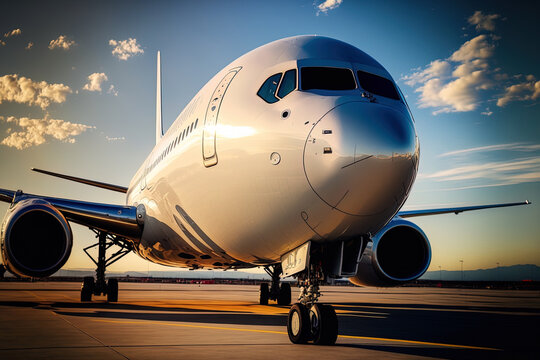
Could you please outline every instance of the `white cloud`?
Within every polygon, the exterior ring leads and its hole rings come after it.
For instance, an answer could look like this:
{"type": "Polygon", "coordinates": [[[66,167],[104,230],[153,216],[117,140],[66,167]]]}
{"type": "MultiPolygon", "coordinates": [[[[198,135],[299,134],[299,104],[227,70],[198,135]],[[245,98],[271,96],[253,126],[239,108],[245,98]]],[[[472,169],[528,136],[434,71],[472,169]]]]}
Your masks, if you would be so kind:
{"type": "Polygon", "coordinates": [[[501,17],[497,14],[493,14],[485,15],[480,11],[476,11],[473,15],[468,18],[468,23],[475,26],[477,31],[485,30],[490,31],[495,31],[495,20],[501,17]]]}
{"type": "Polygon", "coordinates": [[[14,131],[10,128],[9,135],[0,142],[3,145],[21,150],[34,146],[40,145],[46,142],[48,138],[52,138],[69,143],[75,143],[75,136],[79,135],[83,132],[94,127],[81,124],[72,123],[67,121],[56,119],[49,119],[47,115],[44,119],[32,119],[25,117],[20,118],[0,116],[0,120],[4,122],[19,126],[22,131],[14,131]]]}
{"type": "Polygon", "coordinates": [[[487,109],[483,112],[481,112],[481,115],[490,116],[494,113],[488,108],[485,108],[487,109]]]}
{"type": "MultiPolygon", "coordinates": [[[[498,106],[502,107],[513,101],[537,100],[540,96],[540,81],[536,81],[534,75],[518,75],[510,76],[502,72],[500,67],[492,69],[491,62],[496,47],[495,42],[501,38],[494,35],[481,34],[465,42],[446,59],[436,59],[424,67],[413,69],[411,73],[400,78],[408,85],[415,88],[415,92],[419,93],[418,104],[419,108],[433,108],[433,115],[444,113],[475,111],[483,102],[496,100],[498,106]]],[[[476,25],[478,30],[494,30],[494,21],[501,16],[496,14],[484,15],[481,11],[477,11],[468,20],[470,24],[476,25]]],[[[488,108],[480,114],[487,116],[492,116],[493,112],[488,108]]]]}
{"type": "Polygon", "coordinates": [[[109,45],[113,46],[112,54],[121,60],[126,60],[135,55],[144,53],[144,51],[137,42],[137,40],[133,38],[128,38],[130,39],[118,41],[113,39],[109,40],[109,45]]]}
{"type": "Polygon", "coordinates": [[[37,105],[44,109],[48,107],[52,103],[63,103],[66,99],[67,94],[71,93],[72,91],[69,86],[62,84],[49,84],[45,81],[37,82],[25,77],[20,77],[16,74],[0,76],[0,104],[4,101],[10,101],[20,103],[25,103],[29,105],[37,105]]]}
{"type": "Polygon", "coordinates": [[[458,190],[487,187],[511,185],[523,183],[540,182],[540,156],[538,156],[540,149],[540,144],[535,144],[520,142],[516,143],[499,144],[456,150],[442,154],[438,157],[459,157],[456,160],[461,163],[465,160],[470,163],[429,174],[419,174],[418,179],[431,179],[438,182],[453,183],[458,184],[458,187],[446,189],[444,190],[458,190]],[[505,151],[504,156],[508,159],[501,161],[479,162],[472,159],[485,159],[490,154],[485,154],[495,151],[505,151]],[[527,157],[512,158],[512,154],[518,153],[532,153],[527,157]]]}
{"type": "Polygon", "coordinates": [[[433,113],[435,115],[440,113],[472,111],[478,107],[480,100],[480,90],[490,89],[494,84],[489,76],[490,72],[487,60],[493,55],[494,47],[486,35],[480,35],[466,42],[447,59],[438,59],[433,61],[423,69],[417,69],[411,74],[402,77],[406,84],[417,87],[414,91],[419,93],[419,108],[436,108],[433,113]]]}
{"type": "Polygon", "coordinates": [[[86,90],[93,92],[101,92],[102,90],[102,83],[108,80],[108,78],[105,73],[94,73],[88,76],[88,83],[83,86],[83,89],[86,90]]]}
{"type": "Polygon", "coordinates": [[[497,106],[502,107],[506,106],[509,102],[516,101],[536,100],[536,99],[540,98],[540,81],[535,81],[535,77],[529,74],[526,78],[528,81],[510,85],[505,88],[504,93],[497,101],[497,106]]]}
{"type": "Polygon", "coordinates": [[[470,184],[472,181],[481,182],[483,185],[474,184],[465,186],[466,188],[492,186],[497,186],[510,185],[528,182],[536,182],[540,181],[540,156],[517,159],[506,161],[467,165],[441,171],[430,174],[424,174],[422,178],[430,178],[439,181],[466,181],[470,184]]]}
{"type": "Polygon", "coordinates": [[[29,42],[25,48],[26,50],[30,50],[33,46],[34,44],[33,42],[29,42]]]}
{"type": "Polygon", "coordinates": [[[114,96],[118,96],[118,92],[115,88],[114,85],[111,84],[109,88],[108,93],[113,95],[114,96]]]}
{"type": "Polygon", "coordinates": [[[333,10],[340,6],[342,4],[343,0],[326,0],[316,6],[317,10],[317,14],[318,16],[321,12],[327,15],[328,11],[333,10]]]}
{"type": "Polygon", "coordinates": [[[125,137],[124,136],[120,137],[113,137],[105,136],[107,140],[107,141],[111,142],[118,141],[125,141],[125,137]]]}
{"type": "Polygon", "coordinates": [[[4,37],[10,37],[20,35],[22,33],[21,29],[17,28],[18,29],[15,29],[4,34],[4,37]]]}
{"type": "Polygon", "coordinates": [[[60,49],[66,50],[70,49],[74,44],[75,46],[75,41],[71,40],[70,40],[64,35],[60,35],[57,39],[51,40],[49,44],[49,49],[62,48],[60,49]]]}
{"type": "Polygon", "coordinates": [[[486,59],[492,56],[495,46],[490,43],[487,35],[480,35],[470,40],[465,42],[460,48],[451,55],[450,60],[457,62],[463,62],[470,61],[476,59],[486,59]]]}
{"type": "Polygon", "coordinates": [[[416,69],[417,71],[410,75],[404,76],[402,78],[407,85],[413,86],[419,83],[424,83],[431,79],[436,78],[444,78],[448,77],[451,73],[451,65],[448,61],[440,60],[434,60],[423,70],[419,69],[421,68],[416,69]]]}
{"type": "Polygon", "coordinates": [[[461,155],[469,155],[472,153],[498,151],[504,150],[505,151],[525,151],[523,152],[532,151],[540,151],[540,144],[516,143],[509,143],[507,144],[500,144],[477,147],[458,150],[447,152],[438,156],[443,157],[461,155]]]}

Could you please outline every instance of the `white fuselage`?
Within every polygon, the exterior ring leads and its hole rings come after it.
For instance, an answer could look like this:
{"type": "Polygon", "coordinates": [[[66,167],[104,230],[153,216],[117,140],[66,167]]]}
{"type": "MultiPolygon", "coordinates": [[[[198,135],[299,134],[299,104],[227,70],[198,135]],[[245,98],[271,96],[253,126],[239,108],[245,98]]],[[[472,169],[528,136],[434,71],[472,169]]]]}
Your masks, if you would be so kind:
{"type": "Polygon", "coordinates": [[[323,242],[374,234],[392,218],[403,204],[415,179],[418,163],[419,147],[412,119],[404,101],[377,96],[371,97],[360,86],[356,72],[360,70],[394,81],[384,68],[366,54],[347,44],[323,37],[304,36],[280,40],[254,50],[228,65],[203,87],[182,112],[151,153],[132,179],[127,196],[127,205],[145,204],[146,216],[142,237],[136,248],[140,255],[157,263],[174,266],[221,268],[258,266],[277,262],[284,253],[310,240],[323,242]],[[356,88],[351,90],[302,90],[301,68],[308,66],[347,68],[355,74],[356,88]],[[269,104],[256,94],[269,76],[296,68],[296,89],[277,101],[269,104]]]}

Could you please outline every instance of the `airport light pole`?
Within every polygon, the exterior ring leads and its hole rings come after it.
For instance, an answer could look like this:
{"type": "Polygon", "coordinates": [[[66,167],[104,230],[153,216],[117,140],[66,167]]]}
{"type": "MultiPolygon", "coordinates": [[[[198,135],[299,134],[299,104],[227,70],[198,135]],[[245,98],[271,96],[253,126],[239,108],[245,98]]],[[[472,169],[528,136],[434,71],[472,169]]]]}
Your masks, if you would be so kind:
{"type": "Polygon", "coordinates": [[[463,268],[463,259],[460,260],[461,266],[461,281],[465,280],[464,279],[463,268]]]}

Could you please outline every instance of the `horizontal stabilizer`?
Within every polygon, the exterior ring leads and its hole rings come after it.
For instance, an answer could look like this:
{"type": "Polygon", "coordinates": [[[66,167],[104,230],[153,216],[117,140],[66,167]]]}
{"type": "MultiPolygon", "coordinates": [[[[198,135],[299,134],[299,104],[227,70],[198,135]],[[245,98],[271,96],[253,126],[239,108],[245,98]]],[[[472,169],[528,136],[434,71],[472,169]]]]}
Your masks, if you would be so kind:
{"type": "Polygon", "coordinates": [[[32,168],[31,170],[37,172],[56,177],[62,178],[68,180],[85,184],[105,189],[109,190],[123,193],[127,193],[128,189],[129,188],[121,186],[100,182],[96,181],[82,178],[56,173],[36,168],[32,168]]]}
{"type": "Polygon", "coordinates": [[[432,209],[420,210],[402,211],[398,212],[397,216],[404,218],[422,216],[434,215],[452,213],[458,214],[462,212],[476,210],[495,208],[516,206],[523,205],[528,205],[532,203],[527,200],[523,202],[484,205],[473,206],[463,207],[450,208],[432,209]]]}

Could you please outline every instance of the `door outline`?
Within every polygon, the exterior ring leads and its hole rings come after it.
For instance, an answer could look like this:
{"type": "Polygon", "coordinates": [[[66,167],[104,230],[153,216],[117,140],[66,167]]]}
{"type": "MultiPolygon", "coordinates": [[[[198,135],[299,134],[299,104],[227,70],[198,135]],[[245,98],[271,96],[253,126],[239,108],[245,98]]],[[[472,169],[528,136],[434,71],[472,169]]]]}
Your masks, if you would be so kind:
{"type": "Polygon", "coordinates": [[[232,69],[224,76],[215,89],[210,100],[206,111],[202,138],[202,148],[203,162],[206,167],[210,167],[216,165],[218,161],[216,146],[216,128],[219,117],[219,112],[223,99],[230,84],[236,75],[243,67],[237,67],[232,69]]]}

